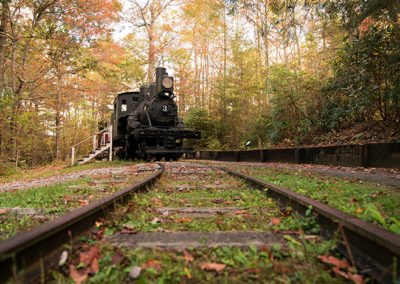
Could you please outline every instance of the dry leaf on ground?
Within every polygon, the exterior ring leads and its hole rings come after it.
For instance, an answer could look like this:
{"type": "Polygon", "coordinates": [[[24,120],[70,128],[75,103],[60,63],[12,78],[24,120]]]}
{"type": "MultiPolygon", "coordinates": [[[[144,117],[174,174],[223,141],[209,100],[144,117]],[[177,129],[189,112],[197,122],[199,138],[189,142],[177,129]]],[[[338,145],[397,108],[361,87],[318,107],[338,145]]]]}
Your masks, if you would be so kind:
{"type": "Polygon", "coordinates": [[[185,261],[187,262],[191,262],[195,259],[194,258],[185,248],[183,249],[182,250],[182,251],[184,255],[185,261]]]}
{"type": "Polygon", "coordinates": [[[74,280],[76,284],[80,284],[86,280],[88,275],[86,274],[88,273],[84,274],[83,275],[78,272],[74,265],[70,265],[70,274],[69,276],[74,280]]]}
{"type": "Polygon", "coordinates": [[[226,266],[226,264],[210,263],[203,263],[205,264],[201,264],[200,267],[203,270],[214,271],[218,271],[216,272],[223,270],[226,266]]]}
{"type": "Polygon", "coordinates": [[[144,264],[142,265],[142,269],[152,268],[157,270],[160,271],[161,271],[162,266],[160,262],[156,260],[149,260],[144,264]]]}
{"type": "Polygon", "coordinates": [[[275,226],[279,226],[280,224],[280,219],[278,218],[273,217],[272,219],[271,217],[271,221],[275,226]]]}

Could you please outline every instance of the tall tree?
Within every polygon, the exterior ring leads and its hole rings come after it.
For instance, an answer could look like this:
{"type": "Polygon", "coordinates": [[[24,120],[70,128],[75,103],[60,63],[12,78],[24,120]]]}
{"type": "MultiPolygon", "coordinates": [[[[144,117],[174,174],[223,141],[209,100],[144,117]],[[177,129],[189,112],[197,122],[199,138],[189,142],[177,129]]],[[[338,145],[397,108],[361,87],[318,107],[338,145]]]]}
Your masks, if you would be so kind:
{"type": "Polygon", "coordinates": [[[148,66],[147,79],[150,84],[153,81],[157,58],[159,54],[162,47],[156,45],[156,41],[160,38],[160,36],[157,31],[157,25],[163,13],[166,9],[174,0],[149,0],[144,2],[140,2],[136,0],[129,0],[133,7],[130,9],[128,19],[133,25],[140,28],[144,28],[146,33],[148,44],[148,66]]]}

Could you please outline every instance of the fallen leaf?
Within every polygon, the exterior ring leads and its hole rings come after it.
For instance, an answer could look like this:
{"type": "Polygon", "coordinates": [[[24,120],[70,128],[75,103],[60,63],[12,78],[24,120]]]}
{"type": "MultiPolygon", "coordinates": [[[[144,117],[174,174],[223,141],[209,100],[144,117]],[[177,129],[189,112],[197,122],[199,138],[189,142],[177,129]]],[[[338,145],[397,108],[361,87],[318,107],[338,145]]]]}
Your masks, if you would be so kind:
{"type": "Polygon", "coordinates": [[[160,262],[156,260],[149,260],[144,264],[142,265],[142,269],[152,268],[157,270],[160,271],[162,267],[160,262]]]}
{"type": "Polygon", "coordinates": [[[0,214],[4,214],[10,211],[10,209],[8,208],[1,208],[0,210],[0,214]]]}
{"type": "Polygon", "coordinates": [[[60,257],[59,263],[59,267],[60,266],[64,265],[68,258],[68,251],[63,251],[60,257]]]}
{"type": "Polygon", "coordinates": [[[259,268],[252,268],[254,269],[250,268],[244,268],[245,271],[249,274],[253,273],[257,274],[261,273],[261,269],[259,268]]]}
{"type": "Polygon", "coordinates": [[[140,275],[142,268],[138,266],[134,266],[131,270],[129,274],[129,276],[131,279],[135,279],[140,275]]]}
{"type": "Polygon", "coordinates": [[[190,278],[191,280],[191,275],[187,267],[185,267],[184,270],[189,280],[190,278]]]}
{"type": "Polygon", "coordinates": [[[359,207],[358,207],[356,212],[358,213],[362,213],[363,211],[363,209],[359,207]]]}
{"type": "Polygon", "coordinates": [[[313,240],[318,238],[318,236],[316,235],[304,235],[304,238],[309,241],[309,240],[313,240]]]}
{"type": "Polygon", "coordinates": [[[350,202],[351,204],[361,202],[359,200],[353,197],[351,197],[350,202]]]}
{"type": "Polygon", "coordinates": [[[69,276],[74,280],[76,284],[80,284],[86,280],[88,275],[86,274],[88,273],[84,274],[83,275],[78,272],[74,265],[70,265],[70,272],[69,276]]]}
{"type": "Polygon", "coordinates": [[[120,234],[134,234],[138,232],[137,230],[131,229],[122,229],[120,232],[120,234]]]}
{"type": "Polygon", "coordinates": [[[272,219],[271,217],[271,221],[275,226],[279,226],[280,224],[280,219],[278,218],[273,217],[272,219]]]}
{"type": "Polygon", "coordinates": [[[93,261],[91,262],[91,266],[90,266],[93,273],[96,273],[99,269],[99,265],[98,260],[97,258],[93,258],[93,261]]]}
{"type": "Polygon", "coordinates": [[[385,213],[384,212],[382,208],[382,204],[376,204],[377,207],[383,218],[384,217],[385,218],[389,216],[385,213]]]}
{"type": "Polygon", "coordinates": [[[79,202],[80,202],[80,206],[85,206],[89,204],[89,201],[88,200],[84,200],[80,199],[79,202]]]}
{"type": "Polygon", "coordinates": [[[348,269],[350,271],[354,271],[354,268],[350,266],[347,260],[340,260],[333,256],[329,256],[321,255],[316,257],[321,261],[321,262],[332,265],[337,267],[344,268],[348,269]]]}
{"type": "Polygon", "coordinates": [[[191,222],[192,222],[192,219],[185,217],[180,218],[182,219],[175,219],[174,222],[176,223],[191,222]]]}
{"type": "Polygon", "coordinates": [[[182,251],[184,255],[185,261],[188,262],[192,262],[194,259],[192,255],[184,248],[183,247],[182,251]]]}
{"type": "Polygon", "coordinates": [[[80,262],[83,263],[81,262],[85,263],[85,266],[87,266],[91,265],[95,258],[96,259],[96,261],[99,256],[99,249],[96,247],[91,247],[88,252],[81,253],[80,258],[80,262]]]}
{"type": "Polygon", "coordinates": [[[157,217],[156,217],[151,221],[151,225],[152,223],[153,225],[159,222],[161,220],[157,217]]]}
{"type": "Polygon", "coordinates": [[[203,270],[214,271],[218,271],[216,272],[223,270],[226,266],[226,264],[210,263],[203,263],[205,264],[201,264],[200,267],[203,270]]]}
{"type": "Polygon", "coordinates": [[[246,210],[237,210],[239,211],[234,211],[234,214],[244,214],[248,211],[246,210]]]}
{"type": "Polygon", "coordinates": [[[223,203],[226,204],[231,205],[235,203],[233,202],[228,200],[223,203]]]}
{"type": "Polygon", "coordinates": [[[363,275],[355,274],[351,274],[349,271],[348,275],[349,274],[350,281],[351,280],[356,284],[363,284],[364,282],[362,276],[363,275]]]}
{"type": "Polygon", "coordinates": [[[159,202],[160,202],[160,199],[155,197],[151,198],[150,201],[154,203],[159,202]]]}
{"type": "Polygon", "coordinates": [[[110,262],[111,265],[116,264],[118,264],[123,256],[119,251],[116,251],[114,255],[112,257],[111,264],[110,262]]]}
{"type": "Polygon", "coordinates": [[[212,201],[212,202],[217,204],[222,203],[224,203],[224,199],[220,198],[218,198],[212,201]]]}

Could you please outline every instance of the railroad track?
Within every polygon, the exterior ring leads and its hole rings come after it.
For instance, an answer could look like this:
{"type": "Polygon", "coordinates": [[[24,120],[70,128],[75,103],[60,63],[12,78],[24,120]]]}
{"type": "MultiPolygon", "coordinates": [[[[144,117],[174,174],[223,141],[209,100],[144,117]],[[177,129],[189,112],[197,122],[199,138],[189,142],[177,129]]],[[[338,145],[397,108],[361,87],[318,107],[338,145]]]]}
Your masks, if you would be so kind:
{"type": "MultiPolygon", "coordinates": [[[[392,283],[399,279],[400,271],[396,263],[400,255],[400,237],[381,228],[280,187],[224,168],[212,168],[205,165],[178,162],[165,164],[166,172],[162,175],[164,166],[145,179],[106,198],[83,207],[25,233],[0,243],[0,281],[4,282],[15,276],[19,270],[24,269],[26,280],[43,278],[49,268],[57,265],[64,244],[68,244],[84,233],[93,233],[93,224],[97,221],[97,232],[106,226],[115,228],[110,236],[101,236],[101,242],[130,251],[132,255],[139,250],[136,258],[153,253],[173,264],[165,269],[175,271],[176,267],[183,266],[180,271],[166,275],[182,282],[192,279],[205,280],[214,272],[215,281],[237,280],[246,281],[257,280],[304,281],[317,279],[315,273],[328,267],[316,259],[322,255],[330,253],[328,244],[321,236],[330,239],[337,239],[337,249],[362,271],[381,283],[392,283]],[[225,247],[252,248],[244,254],[237,250],[219,249],[225,247]],[[327,248],[316,252],[314,247],[327,248]],[[282,231],[282,223],[286,226],[288,230],[282,231]],[[171,249],[179,253],[170,253],[171,249]]],[[[130,278],[165,276],[161,268],[163,264],[151,259],[142,259],[142,264],[124,259],[120,264],[122,270],[128,267],[140,272],[130,278]]],[[[339,273],[349,278],[356,277],[349,266],[339,273]]],[[[55,268],[62,275],[68,276],[68,268],[55,268]]],[[[122,282],[129,279],[126,273],[118,276],[122,282]]],[[[91,275],[89,268],[84,266],[81,272],[91,275]]],[[[78,265],[71,259],[71,264],[78,265]]],[[[334,277],[330,274],[323,277],[334,277]]]]}

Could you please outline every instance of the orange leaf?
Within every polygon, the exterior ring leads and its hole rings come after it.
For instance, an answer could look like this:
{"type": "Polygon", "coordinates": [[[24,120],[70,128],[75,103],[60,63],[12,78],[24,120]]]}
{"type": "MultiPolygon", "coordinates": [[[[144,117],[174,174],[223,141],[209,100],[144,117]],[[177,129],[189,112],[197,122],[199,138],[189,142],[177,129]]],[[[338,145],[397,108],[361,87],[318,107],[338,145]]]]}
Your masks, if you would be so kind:
{"type": "Polygon", "coordinates": [[[271,221],[275,226],[279,226],[280,224],[280,219],[278,218],[273,217],[272,219],[271,217],[271,221]]]}
{"type": "Polygon", "coordinates": [[[97,273],[95,272],[99,271],[99,265],[98,260],[97,258],[93,258],[93,260],[91,264],[91,269],[93,273],[97,273]]]}
{"type": "Polygon", "coordinates": [[[174,222],[179,223],[188,222],[192,222],[192,219],[185,217],[180,218],[182,219],[175,219],[174,222]]]}
{"type": "Polygon", "coordinates": [[[70,277],[74,280],[76,284],[80,284],[86,280],[87,278],[87,274],[81,274],[76,270],[75,266],[71,265],[70,266],[70,277]]]}
{"type": "Polygon", "coordinates": [[[223,270],[226,266],[226,264],[210,263],[203,263],[205,264],[201,264],[200,267],[203,270],[214,271],[218,271],[216,272],[223,270]]]}
{"type": "Polygon", "coordinates": [[[142,265],[142,269],[152,268],[157,270],[160,271],[161,271],[162,266],[160,262],[156,260],[149,260],[144,264],[142,265]]]}
{"type": "Polygon", "coordinates": [[[4,214],[10,211],[10,209],[8,208],[3,208],[1,209],[0,210],[0,214],[4,214]]]}
{"type": "Polygon", "coordinates": [[[122,229],[120,232],[120,234],[134,234],[138,232],[137,230],[131,229],[122,229]]]}
{"type": "Polygon", "coordinates": [[[333,256],[329,256],[321,255],[316,257],[322,262],[328,264],[333,265],[340,268],[346,268],[346,269],[354,271],[354,268],[350,266],[347,260],[342,260],[338,259],[333,256]]]}
{"type": "Polygon", "coordinates": [[[185,267],[184,270],[189,280],[190,278],[191,280],[191,275],[187,267],[185,267]]]}
{"type": "Polygon", "coordinates": [[[160,202],[160,199],[158,198],[154,197],[150,199],[150,201],[156,203],[156,202],[160,202]]]}
{"type": "Polygon", "coordinates": [[[363,211],[363,209],[359,207],[358,207],[356,212],[358,213],[362,213],[363,211]]]}
{"type": "Polygon", "coordinates": [[[194,259],[192,255],[184,248],[183,250],[182,248],[182,251],[184,255],[185,261],[188,262],[192,262],[194,259]]]}

